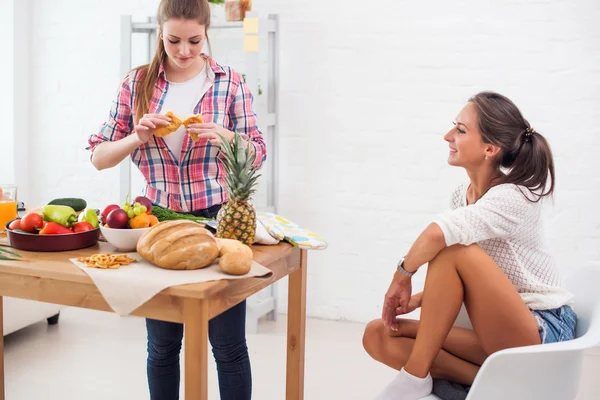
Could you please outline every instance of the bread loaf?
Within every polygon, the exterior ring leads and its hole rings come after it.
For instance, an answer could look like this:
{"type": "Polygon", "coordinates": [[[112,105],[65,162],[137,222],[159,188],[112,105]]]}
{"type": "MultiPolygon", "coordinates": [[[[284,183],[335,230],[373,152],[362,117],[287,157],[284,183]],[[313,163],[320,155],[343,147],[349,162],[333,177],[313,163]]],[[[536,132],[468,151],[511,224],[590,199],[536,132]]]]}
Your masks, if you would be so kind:
{"type": "Polygon", "coordinates": [[[243,275],[249,272],[251,268],[253,257],[253,253],[250,247],[237,240],[221,238],[217,238],[217,240],[220,250],[219,266],[223,272],[234,275],[243,275]]]}
{"type": "Polygon", "coordinates": [[[141,237],[137,245],[137,251],[143,258],[156,265],[165,269],[184,270],[192,270],[209,266],[215,261],[219,254],[219,247],[213,234],[195,222],[186,220],[162,221],[154,226],[141,237]]]}

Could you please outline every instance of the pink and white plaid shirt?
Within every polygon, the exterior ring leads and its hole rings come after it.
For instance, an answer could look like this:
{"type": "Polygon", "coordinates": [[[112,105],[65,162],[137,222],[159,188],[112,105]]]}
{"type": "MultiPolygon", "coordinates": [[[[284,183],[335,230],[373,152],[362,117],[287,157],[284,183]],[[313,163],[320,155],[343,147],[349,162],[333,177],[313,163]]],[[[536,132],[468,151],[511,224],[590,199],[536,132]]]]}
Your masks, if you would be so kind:
{"type": "MultiPolygon", "coordinates": [[[[150,140],[133,151],[130,156],[143,175],[147,186],[144,194],[155,204],[172,210],[181,212],[202,210],[226,202],[228,198],[225,187],[225,172],[219,159],[220,148],[203,139],[194,143],[186,132],[183,141],[181,162],[172,153],[163,139],[153,136],[150,140]]],[[[252,144],[256,153],[255,165],[261,167],[266,157],[266,147],[261,133],[257,126],[257,117],[252,108],[253,97],[240,74],[228,67],[219,65],[210,57],[203,55],[208,62],[208,77],[213,82],[194,110],[194,114],[201,113],[204,121],[212,121],[241,136],[252,144]]],[[[98,144],[107,141],[116,141],[122,139],[133,132],[137,81],[142,78],[138,70],[132,70],[123,80],[116,99],[112,105],[108,120],[102,124],[99,132],[90,136],[88,149],[93,151],[98,144]]],[[[169,86],[162,64],[148,113],[160,113],[165,95],[169,86]]],[[[183,119],[188,116],[179,116],[183,119]]]]}

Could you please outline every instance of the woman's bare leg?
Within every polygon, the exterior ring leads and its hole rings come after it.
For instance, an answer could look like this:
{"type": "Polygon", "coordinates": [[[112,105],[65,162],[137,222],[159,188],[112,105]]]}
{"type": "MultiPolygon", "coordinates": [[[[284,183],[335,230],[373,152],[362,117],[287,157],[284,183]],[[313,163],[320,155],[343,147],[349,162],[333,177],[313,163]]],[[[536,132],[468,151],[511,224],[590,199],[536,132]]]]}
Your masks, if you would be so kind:
{"type": "Polygon", "coordinates": [[[410,356],[404,368],[407,372],[418,377],[425,377],[429,372],[451,329],[464,300],[464,302],[475,332],[485,353],[490,354],[506,348],[539,344],[540,340],[537,323],[533,315],[524,303],[515,288],[489,255],[477,245],[466,246],[456,245],[443,250],[429,264],[426,280],[418,334],[410,356]]]}
{"type": "MultiPolygon", "coordinates": [[[[476,334],[473,330],[457,327],[452,327],[444,341],[442,348],[449,353],[470,363],[481,366],[488,356],[482,347],[476,334]]],[[[398,337],[402,337],[415,339],[420,325],[419,320],[405,319],[398,319],[398,330],[393,332],[390,328],[385,328],[391,336],[398,337]]]]}
{"type": "MultiPolygon", "coordinates": [[[[415,342],[415,338],[403,337],[399,337],[397,332],[392,336],[389,329],[385,327],[382,320],[378,319],[370,322],[366,327],[363,339],[363,344],[368,354],[376,360],[397,370],[402,370],[411,353],[415,342]]],[[[479,366],[464,360],[442,349],[434,360],[431,371],[431,375],[435,378],[439,378],[461,383],[467,385],[471,385],[479,369],[479,366]]],[[[466,353],[469,351],[463,350],[462,352],[466,353]]]]}

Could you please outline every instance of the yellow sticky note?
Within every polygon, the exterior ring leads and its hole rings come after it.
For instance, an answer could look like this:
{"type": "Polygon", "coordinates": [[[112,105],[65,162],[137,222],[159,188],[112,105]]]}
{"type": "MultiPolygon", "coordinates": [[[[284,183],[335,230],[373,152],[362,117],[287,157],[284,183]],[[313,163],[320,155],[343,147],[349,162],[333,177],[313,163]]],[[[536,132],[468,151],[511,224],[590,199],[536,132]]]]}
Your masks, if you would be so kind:
{"type": "Polygon", "coordinates": [[[244,36],[244,51],[247,52],[258,52],[259,48],[259,40],[258,36],[251,35],[249,36],[244,36]]]}
{"type": "Polygon", "coordinates": [[[243,22],[243,32],[246,34],[258,34],[258,18],[254,17],[255,18],[245,18],[243,22]]]}

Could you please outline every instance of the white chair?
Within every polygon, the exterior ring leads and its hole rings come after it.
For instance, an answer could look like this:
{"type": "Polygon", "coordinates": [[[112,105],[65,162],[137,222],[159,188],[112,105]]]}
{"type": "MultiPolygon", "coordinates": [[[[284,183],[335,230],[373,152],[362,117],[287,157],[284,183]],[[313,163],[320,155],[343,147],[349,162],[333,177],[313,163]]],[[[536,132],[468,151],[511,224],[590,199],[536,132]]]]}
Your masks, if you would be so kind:
{"type": "MultiPolygon", "coordinates": [[[[492,354],[483,364],[467,396],[467,400],[573,400],[577,395],[580,380],[584,351],[600,344],[600,268],[581,268],[572,273],[566,280],[566,286],[575,296],[574,309],[578,316],[576,332],[576,339],[564,342],[508,349],[492,354]]],[[[431,395],[421,400],[440,400],[437,396],[431,395]]]]}

